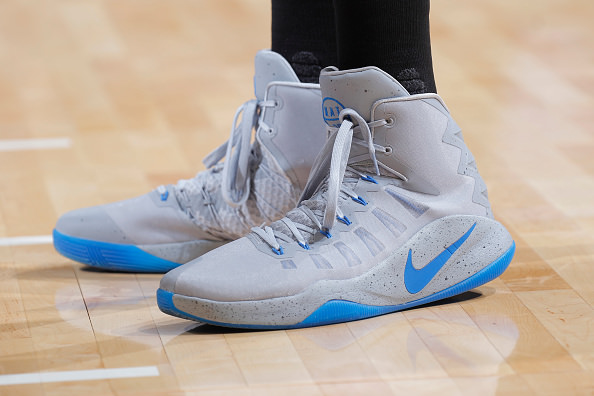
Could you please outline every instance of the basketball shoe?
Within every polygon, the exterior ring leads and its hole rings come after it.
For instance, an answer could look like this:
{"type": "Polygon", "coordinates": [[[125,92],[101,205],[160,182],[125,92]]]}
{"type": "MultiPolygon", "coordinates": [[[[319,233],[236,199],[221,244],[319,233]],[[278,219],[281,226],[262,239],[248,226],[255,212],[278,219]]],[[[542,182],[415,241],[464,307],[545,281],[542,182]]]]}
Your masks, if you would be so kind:
{"type": "Polygon", "coordinates": [[[53,232],[54,244],[57,251],[67,257],[85,264],[111,270],[141,272],[165,272],[249,232],[251,227],[278,220],[294,207],[305,184],[314,159],[327,138],[327,131],[320,113],[321,99],[319,84],[301,84],[292,68],[282,56],[271,51],[260,51],[255,58],[255,87],[256,99],[247,102],[236,112],[230,139],[206,157],[204,163],[208,169],[197,174],[193,179],[180,181],[175,185],[161,186],[145,195],[120,202],[72,211],[60,217],[53,232]],[[255,128],[255,139],[252,144],[252,132],[255,128]]]}
{"type": "Polygon", "coordinates": [[[323,115],[333,132],[314,165],[298,207],[270,226],[253,228],[251,233],[166,274],[161,281],[157,296],[160,309],[172,315],[223,326],[251,328],[296,328],[356,320],[420,305],[464,292],[494,279],[506,269],[512,258],[515,246],[510,234],[492,215],[485,185],[477,170],[474,158],[465,144],[460,130],[440,97],[435,94],[410,95],[394,78],[374,66],[342,72],[332,68],[324,69],[320,77],[323,98],[323,115]]]}

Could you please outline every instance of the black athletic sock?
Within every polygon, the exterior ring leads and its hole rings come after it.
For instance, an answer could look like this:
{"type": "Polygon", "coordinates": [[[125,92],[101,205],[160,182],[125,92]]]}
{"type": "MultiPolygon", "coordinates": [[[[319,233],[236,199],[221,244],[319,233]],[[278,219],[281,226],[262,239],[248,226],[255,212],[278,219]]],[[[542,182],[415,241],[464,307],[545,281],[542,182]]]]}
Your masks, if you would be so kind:
{"type": "Polygon", "coordinates": [[[318,83],[320,70],[324,67],[337,64],[336,45],[336,31],[334,21],[334,12],[332,0],[272,0],[272,50],[280,54],[289,61],[302,82],[318,83]]]}
{"type": "Polygon", "coordinates": [[[369,66],[377,66],[397,79],[411,94],[429,92],[436,92],[432,63],[429,24],[430,0],[334,0],[337,41],[338,65],[341,70],[369,66]]]}

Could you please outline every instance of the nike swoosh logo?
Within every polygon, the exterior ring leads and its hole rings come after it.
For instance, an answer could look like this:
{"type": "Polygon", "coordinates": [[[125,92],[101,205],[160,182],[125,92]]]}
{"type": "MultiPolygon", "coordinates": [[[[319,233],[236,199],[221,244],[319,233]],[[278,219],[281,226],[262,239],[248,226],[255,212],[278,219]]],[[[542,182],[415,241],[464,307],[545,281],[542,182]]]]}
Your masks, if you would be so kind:
{"type": "Polygon", "coordinates": [[[404,272],[404,281],[406,289],[412,294],[417,293],[424,289],[451,257],[461,246],[468,238],[476,226],[475,222],[468,231],[461,237],[437,256],[421,269],[414,268],[412,262],[412,251],[410,248],[404,272]]]}

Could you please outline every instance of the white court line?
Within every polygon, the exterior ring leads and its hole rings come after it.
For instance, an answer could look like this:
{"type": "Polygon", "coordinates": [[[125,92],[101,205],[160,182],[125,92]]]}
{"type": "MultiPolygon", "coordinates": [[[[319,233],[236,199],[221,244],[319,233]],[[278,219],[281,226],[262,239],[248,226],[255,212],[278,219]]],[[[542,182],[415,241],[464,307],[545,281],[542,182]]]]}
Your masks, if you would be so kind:
{"type": "Polygon", "coordinates": [[[14,237],[10,237],[0,238],[0,246],[13,246],[26,245],[47,244],[52,243],[53,239],[51,235],[44,235],[40,236],[34,236],[14,237]]]}
{"type": "Polygon", "coordinates": [[[5,151],[37,150],[69,148],[72,144],[71,138],[47,138],[45,139],[20,139],[0,140],[0,152],[5,151]]]}
{"type": "Polygon", "coordinates": [[[65,382],[95,380],[127,378],[148,377],[159,376],[159,372],[157,366],[143,366],[139,367],[118,368],[106,369],[82,370],[73,371],[47,372],[1,375],[0,376],[0,386],[38,383],[65,382]]]}

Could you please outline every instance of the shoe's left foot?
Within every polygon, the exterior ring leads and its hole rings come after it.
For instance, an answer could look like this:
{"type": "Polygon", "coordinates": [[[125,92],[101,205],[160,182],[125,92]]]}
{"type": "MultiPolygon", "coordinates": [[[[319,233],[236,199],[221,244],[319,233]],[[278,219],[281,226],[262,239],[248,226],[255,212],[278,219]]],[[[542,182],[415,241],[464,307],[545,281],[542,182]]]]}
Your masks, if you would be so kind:
{"type": "Polygon", "coordinates": [[[166,272],[228,242],[247,234],[253,226],[278,220],[294,207],[306,182],[311,167],[327,136],[319,109],[322,101],[319,85],[301,83],[289,64],[280,54],[264,50],[256,54],[254,79],[256,98],[242,105],[233,120],[231,138],[205,158],[204,162],[208,169],[199,173],[192,179],[179,181],[176,185],[162,186],[142,196],[118,202],[75,210],[62,215],[57,222],[53,235],[54,246],[59,253],[73,260],[99,268],[115,271],[140,272],[166,272]],[[241,112],[241,122],[237,122],[241,112]]]}
{"type": "Polygon", "coordinates": [[[158,304],[162,311],[177,316],[224,326],[250,328],[297,328],[361,319],[420,305],[465,292],[496,278],[507,268],[514,254],[514,242],[505,228],[492,217],[485,185],[478,173],[474,159],[464,142],[459,129],[439,96],[434,94],[410,95],[395,79],[376,68],[365,68],[348,71],[323,70],[320,79],[324,101],[324,118],[334,131],[313,168],[300,205],[270,227],[255,228],[247,235],[164,275],[158,293],[158,304]]]}

